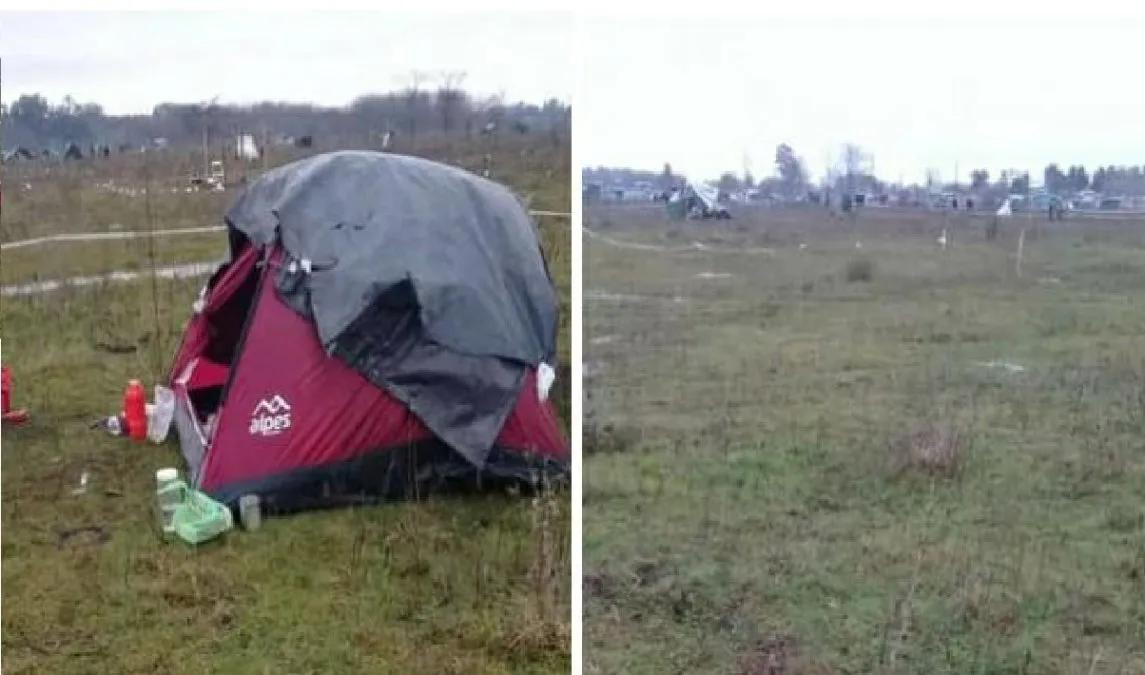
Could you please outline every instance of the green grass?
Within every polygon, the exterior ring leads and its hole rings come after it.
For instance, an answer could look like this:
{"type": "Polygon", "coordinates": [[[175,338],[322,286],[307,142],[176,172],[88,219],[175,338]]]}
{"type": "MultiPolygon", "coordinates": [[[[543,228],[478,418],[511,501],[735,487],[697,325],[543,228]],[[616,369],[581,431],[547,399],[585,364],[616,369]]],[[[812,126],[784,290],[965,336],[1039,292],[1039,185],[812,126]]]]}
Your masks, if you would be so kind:
{"type": "Polygon", "coordinates": [[[1027,236],[1022,278],[1015,278],[1012,257],[1021,220],[1005,225],[999,242],[985,243],[981,221],[943,221],[942,216],[869,209],[852,225],[811,209],[746,212],[729,223],[665,223],[656,210],[593,209],[585,224],[613,238],[681,248],[702,241],[709,249],[672,253],[626,249],[585,237],[586,427],[584,489],[586,661],[591,672],[760,672],[769,655],[786,654],[784,673],[1145,673],[1145,304],[1145,222],[1095,224],[1069,221],[1027,236]],[[964,436],[963,466],[950,478],[892,471],[894,441],[927,424],[948,425],[964,436]],[[945,225],[955,243],[945,253],[933,242],[945,225]],[[993,360],[1021,364],[1020,374],[982,365],[993,360]],[[871,261],[862,275],[848,274],[858,259],[871,261]]]}
{"type": "MultiPolygon", "coordinates": [[[[567,672],[569,665],[569,512],[567,495],[553,494],[538,500],[495,494],[301,514],[266,521],[258,533],[234,532],[197,550],[159,540],[151,511],[155,468],[181,463],[174,440],[163,447],[136,445],[89,428],[92,421],[117,409],[126,379],[141,376],[149,384],[162,378],[202,280],[120,283],[0,301],[5,364],[14,369],[16,405],[32,412],[28,425],[3,430],[2,480],[3,642],[5,672],[44,673],[138,672],[527,673],[567,672]],[[88,526],[103,528],[107,541],[84,535],[61,541],[61,532],[88,526]],[[99,345],[130,345],[133,353],[107,353],[99,345]],[[86,494],[72,493],[84,471],[90,475],[86,494]]],[[[225,234],[157,240],[153,253],[145,240],[58,245],[5,251],[0,267],[3,283],[148,267],[153,256],[156,265],[217,258],[226,253],[225,234]]],[[[136,198],[114,194],[106,204],[80,199],[21,201],[7,190],[17,181],[5,174],[3,240],[63,231],[148,228],[148,221],[136,198]]],[[[523,157],[519,147],[494,155],[494,165],[507,167],[501,180],[549,208],[564,211],[568,208],[568,148],[549,148],[542,138],[523,157]]],[[[155,227],[195,226],[216,223],[235,192],[222,195],[157,195],[153,213],[179,214],[155,227]]],[[[559,345],[565,364],[568,354],[569,231],[567,221],[541,221],[545,248],[566,311],[559,345]]],[[[85,167],[74,190],[86,191],[129,166],[85,167]]],[[[568,371],[553,390],[561,414],[568,420],[568,371]]],[[[51,174],[27,194],[57,192],[51,174]]]]}

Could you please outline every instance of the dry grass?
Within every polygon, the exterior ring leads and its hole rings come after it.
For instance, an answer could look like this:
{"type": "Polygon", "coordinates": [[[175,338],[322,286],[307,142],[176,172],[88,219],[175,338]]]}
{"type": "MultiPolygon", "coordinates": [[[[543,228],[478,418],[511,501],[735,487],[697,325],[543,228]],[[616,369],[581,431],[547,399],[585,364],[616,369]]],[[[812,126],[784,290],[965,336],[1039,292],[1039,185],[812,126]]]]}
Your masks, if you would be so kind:
{"type": "Polygon", "coordinates": [[[789,635],[779,635],[760,641],[739,659],[739,675],[832,675],[835,671],[803,652],[797,639],[789,635]]]}
{"type": "Polygon", "coordinates": [[[1044,224],[1038,240],[1027,239],[1022,279],[1014,276],[1013,256],[1023,219],[1003,222],[991,241],[980,218],[941,219],[920,211],[869,208],[849,223],[830,218],[820,209],[776,209],[737,214],[731,224],[666,222],[656,209],[588,209],[587,223],[619,241],[646,245],[624,248],[585,237],[585,358],[595,372],[586,382],[586,419],[595,420],[598,440],[610,426],[628,436],[617,451],[585,453],[584,487],[586,662],[591,673],[736,672],[782,668],[857,673],[1127,674],[1145,672],[1145,446],[1141,395],[1145,374],[1145,221],[1080,221],[1044,224]],[[846,283],[844,269],[859,254],[878,269],[869,282],[846,283]],[[739,253],[766,240],[774,256],[739,253]],[[944,227],[955,243],[943,251],[934,242],[944,227]],[[894,457],[903,468],[897,480],[887,480],[894,457]]]}

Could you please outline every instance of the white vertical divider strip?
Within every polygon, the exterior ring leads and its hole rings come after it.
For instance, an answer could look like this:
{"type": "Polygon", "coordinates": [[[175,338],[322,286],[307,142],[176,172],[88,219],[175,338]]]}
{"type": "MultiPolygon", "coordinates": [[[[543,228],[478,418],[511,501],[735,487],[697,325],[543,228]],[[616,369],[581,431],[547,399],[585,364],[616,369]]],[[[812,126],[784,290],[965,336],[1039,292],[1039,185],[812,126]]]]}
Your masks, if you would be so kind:
{"type": "Polygon", "coordinates": [[[573,20],[573,34],[572,49],[574,84],[571,105],[570,172],[571,183],[571,289],[571,345],[570,354],[572,474],[571,495],[571,615],[571,673],[578,675],[584,672],[583,653],[583,597],[582,492],[584,469],[582,446],[583,405],[582,382],[583,305],[582,301],[583,277],[582,252],[582,180],[576,121],[578,107],[586,100],[580,56],[582,30],[582,13],[578,12],[573,20]]]}

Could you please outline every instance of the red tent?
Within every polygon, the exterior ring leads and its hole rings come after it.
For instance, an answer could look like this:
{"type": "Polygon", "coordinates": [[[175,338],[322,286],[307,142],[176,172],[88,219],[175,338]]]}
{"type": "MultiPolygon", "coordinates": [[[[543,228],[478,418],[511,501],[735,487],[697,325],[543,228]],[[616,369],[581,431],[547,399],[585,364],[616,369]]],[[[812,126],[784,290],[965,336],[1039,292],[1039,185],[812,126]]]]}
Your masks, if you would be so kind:
{"type": "MultiPolygon", "coordinates": [[[[323,344],[313,316],[299,311],[282,290],[281,277],[298,265],[277,234],[271,241],[253,241],[232,223],[232,259],[210,280],[187,327],[170,375],[177,402],[176,424],[192,478],[199,489],[232,506],[242,494],[259,494],[266,509],[283,511],[372,500],[414,498],[436,490],[511,482],[536,483],[546,474],[566,474],[570,451],[557,419],[537,380],[538,369],[549,368],[543,362],[523,365],[515,390],[515,402],[499,414],[500,429],[482,462],[441,439],[417,410],[416,392],[403,403],[404,389],[390,386],[385,373],[365,372],[337,353],[337,345],[323,344]]],[[[450,410],[449,424],[455,426],[468,415],[465,410],[450,410]]],[[[472,417],[476,423],[480,406],[474,402],[472,417]]],[[[354,340],[364,339],[360,329],[354,340]]]]}

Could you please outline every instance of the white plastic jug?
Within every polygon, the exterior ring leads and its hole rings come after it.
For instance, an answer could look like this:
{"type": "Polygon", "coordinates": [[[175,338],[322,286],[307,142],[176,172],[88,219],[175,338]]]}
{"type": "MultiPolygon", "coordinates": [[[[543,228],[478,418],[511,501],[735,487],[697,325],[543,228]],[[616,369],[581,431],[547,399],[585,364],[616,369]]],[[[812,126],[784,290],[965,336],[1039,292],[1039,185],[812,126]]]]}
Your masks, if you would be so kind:
{"type": "Polygon", "coordinates": [[[175,396],[173,391],[161,385],[155,385],[154,392],[154,405],[148,407],[148,436],[152,443],[160,444],[164,442],[168,434],[173,419],[175,403],[175,396]]]}
{"type": "Polygon", "coordinates": [[[174,468],[161,468],[156,473],[157,488],[156,492],[157,504],[160,517],[160,524],[165,537],[174,534],[174,515],[177,508],[185,501],[187,494],[187,486],[178,476],[178,471],[174,468]]]}

